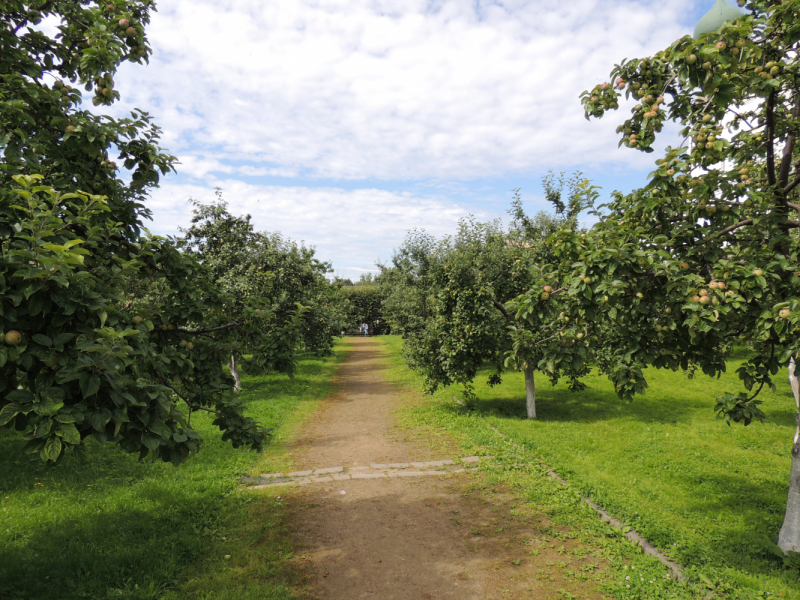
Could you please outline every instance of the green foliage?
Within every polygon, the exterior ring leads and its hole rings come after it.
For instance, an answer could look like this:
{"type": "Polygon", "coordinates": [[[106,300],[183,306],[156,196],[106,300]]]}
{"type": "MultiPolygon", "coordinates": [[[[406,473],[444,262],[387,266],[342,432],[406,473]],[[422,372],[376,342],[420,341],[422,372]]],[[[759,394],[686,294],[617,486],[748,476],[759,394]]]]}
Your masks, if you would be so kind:
{"type": "Polygon", "coordinates": [[[437,242],[422,232],[411,232],[393,259],[393,268],[385,268],[381,276],[391,291],[386,303],[388,316],[405,338],[405,355],[410,365],[424,373],[430,392],[440,385],[463,384],[468,396],[470,383],[484,363],[495,365],[497,383],[506,367],[523,369],[530,363],[556,381],[564,373],[579,387],[578,378],[585,372],[587,355],[585,344],[562,344],[563,316],[552,302],[546,312],[535,312],[513,305],[511,312],[505,307],[507,303],[537,283],[543,283],[543,267],[555,254],[543,241],[560,229],[576,230],[578,214],[593,205],[596,189],[578,173],[567,180],[562,173],[557,179],[552,172],[543,179],[547,198],[554,204],[555,216],[543,212],[529,218],[524,212],[518,189],[510,211],[514,221],[507,232],[497,222],[482,224],[471,219],[463,220],[456,235],[437,242]]]}
{"type": "MultiPolygon", "coordinates": [[[[331,270],[330,265],[315,259],[315,249],[298,245],[276,233],[255,232],[249,215],[237,217],[230,214],[221,192],[217,189],[217,200],[209,205],[191,200],[195,208],[191,226],[184,230],[180,245],[210,268],[214,281],[231,299],[224,309],[231,315],[242,316],[249,302],[254,301],[267,305],[277,324],[285,323],[302,314],[302,325],[298,331],[306,348],[321,354],[330,353],[341,317],[335,309],[333,298],[335,294],[325,276],[331,270]]],[[[274,362],[270,367],[285,372],[292,372],[291,356],[298,340],[287,340],[282,362],[274,362]]],[[[253,346],[241,346],[233,350],[238,359],[253,353],[253,346]]],[[[253,361],[249,359],[243,363],[246,368],[253,368],[253,361]]]]}
{"type": "Polygon", "coordinates": [[[11,226],[2,240],[3,271],[0,275],[2,330],[7,344],[0,348],[0,391],[3,395],[0,426],[9,424],[26,433],[28,453],[38,453],[43,460],[57,461],[68,451],[81,448],[86,437],[118,443],[123,449],[178,464],[199,448],[200,438],[190,425],[191,411],[203,409],[217,415],[216,424],[235,445],[260,446],[266,432],[243,414],[244,405],[230,397],[231,382],[220,366],[230,354],[231,336],[242,336],[267,349],[262,355],[270,356],[273,336],[291,335],[285,331],[273,332],[268,321],[259,319],[252,310],[242,322],[230,323],[223,311],[224,299],[208,276],[207,269],[163,239],[152,238],[129,244],[127,261],[112,252],[118,224],[103,197],[80,194],[58,194],[54,189],[36,184],[38,176],[14,176],[20,187],[0,196],[0,215],[11,226]],[[176,407],[178,397],[190,408],[188,417],[176,407]]]}
{"type": "MultiPolygon", "coordinates": [[[[685,37],[647,59],[625,61],[611,72],[616,84],[603,84],[582,95],[587,115],[600,116],[617,106],[619,91],[642,102],[619,129],[622,144],[649,151],[665,120],[677,121],[688,144],[666,150],[647,186],[628,195],[615,194],[603,218],[584,241],[566,234],[558,237],[559,257],[568,275],[588,274],[596,283],[582,299],[574,285],[569,291],[581,300],[578,312],[593,316],[595,340],[602,348],[600,363],[613,380],[620,395],[627,398],[645,389],[644,366],[691,369],[698,368],[711,377],[724,372],[731,340],[744,337],[753,351],[753,358],[737,370],[746,390],[762,389],[800,348],[800,302],[798,266],[798,172],[794,166],[800,157],[795,141],[800,120],[796,81],[799,73],[797,19],[800,2],[748,2],[751,13],[697,40],[685,37]]],[[[736,422],[760,417],[752,396],[722,396],[716,408],[736,422]]]]}
{"type": "Polygon", "coordinates": [[[143,111],[134,111],[130,118],[117,119],[95,115],[81,108],[82,94],[78,87],[95,90],[94,104],[111,105],[119,96],[112,77],[122,61],[143,63],[151,52],[143,29],[149,22],[154,3],[149,0],[115,0],[112,11],[106,5],[85,0],[53,0],[31,9],[19,0],[5,1],[0,19],[0,150],[3,160],[0,170],[0,186],[8,187],[14,174],[46,174],[51,185],[61,192],[83,191],[107,196],[109,205],[120,225],[120,237],[139,232],[139,217],[147,214],[142,205],[147,186],[156,185],[160,174],[171,170],[174,157],[164,154],[158,146],[160,131],[143,111]],[[109,157],[114,149],[133,180],[128,186],[116,177],[117,164],[109,157]],[[57,18],[56,35],[52,37],[36,26],[44,18],[57,18]],[[124,18],[135,31],[130,33],[118,24],[124,18]]]}
{"type": "Polygon", "coordinates": [[[285,319],[275,307],[248,298],[232,320],[226,313],[233,291],[217,287],[209,267],[177,249],[173,242],[142,234],[142,220],[150,215],[140,202],[175,160],[158,148],[159,131],[144,113],[135,110],[131,119],[115,119],[81,110],[81,93],[64,81],[96,89],[95,104],[112,104],[119,96],[113,89],[113,76],[121,61],[142,62],[149,52],[143,28],[148,24],[152,1],[118,0],[110,5],[56,0],[33,7],[9,1],[0,16],[0,187],[0,334],[0,426],[9,425],[25,434],[27,451],[54,463],[73,450],[83,451],[86,438],[117,444],[126,451],[179,464],[200,447],[200,437],[190,424],[193,411],[202,410],[215,414],[215,423],[235,446],[259,447],[268,432],[244,415],[244,404],[231,395],[233,380],[222,368],[237,343],[252,349],[256,365],[266,368],[281,364],[300,327],[299,314],[285,319]],[[53,38],[35,26],[44,17],[60,22],[53,38]],[[116,176],[117,164],[108,157],[115,150],[130,177],[129,184],[116,176]],[[181,399],[189,412],[178,409],[181,399]]]}
{"type": "Polygon", "coordinates": [[[383,313],[383,303],[385,299],[386,293],[382,286],[368,282],[363,284],[340,287],[337,294],[340,303],[343,309],[344,329],[350,333],[356,333],[364,322],[368,324],[370,334],[379,335],[388,332],[388,325],[383,313]]]}

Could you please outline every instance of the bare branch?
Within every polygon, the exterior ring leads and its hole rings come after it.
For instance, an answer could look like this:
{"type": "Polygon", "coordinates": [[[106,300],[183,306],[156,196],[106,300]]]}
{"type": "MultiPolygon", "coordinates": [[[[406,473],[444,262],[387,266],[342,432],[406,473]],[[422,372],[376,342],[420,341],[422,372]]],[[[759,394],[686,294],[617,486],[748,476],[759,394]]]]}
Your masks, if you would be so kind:
{"type": "Polygon", "coordinates": [[[511,317],[510,313],[507,310],[504,305],[493,299],[492,301],[494,306],[507,318],[511,317]]]}
{"type": "MultiPolygon", "coordinates": [[[[799,185],[800,185],[800,175],[798,175],[798,177],[784,188],[783,188],[782,192],[784,196],[787,196],[793,189],[799,185]]],[[[792,206],[791,203],[790,206],[792,206]]]]}
{"type": "Polygon", "coordinates": [[[234,322],[221,326],[220,326],[203,330],[198,330],[176,329],[175,331],[188,334],[197,335],[202,335],[235,327],[240,327],[242,322],[234,322]]]}
{"type": "MultiPolygon", "coordinates": [[[[796,133],[790,132],[784,148],[783,156],[781,161],[778,182],[784,187],[787,185],[791,170],[793,154],[796,140],[796,133]]],[[[792,117],[795,122],[800,116],[800,98],[796,92],[794,100],[795,104],[792,117]]]]}
{"type": "Polygon", "coordinates": [[[167,381],[160,377],[157,377],[161,384],[168,388],[177,396],[186,403],[189,407],[191,411],[200,410],[221,416],[225,416],[224,414],[218,411],[201,406],[195,405],[187,399],[181,394],[171,385],[167,381]]]}
{"type": "Polygon", "coordinates": [[[541,340],[533,345],[532,347],[535,347],[548,341],[555,339],[559,337],[559,333],[548,338],[541,340]]]}
{"type": "Polygon", "coordinates": [[[774,124],[775,114],[774,116],[775,106],[776,92],[773,90],[767,99],[766,108],[767,138],[766,142],[767,173],[769,185],[774,185],[777,183],[776,178],[775,166],[774,145],[775,123],[774,124]]]}
{"type": "Polygon", "coordinates": [[[753,223],[753,219],[747,219],[726,228],[717,234],[717,236],[721,236],[725,235],[742,227],[754,224],[753,223]]]}

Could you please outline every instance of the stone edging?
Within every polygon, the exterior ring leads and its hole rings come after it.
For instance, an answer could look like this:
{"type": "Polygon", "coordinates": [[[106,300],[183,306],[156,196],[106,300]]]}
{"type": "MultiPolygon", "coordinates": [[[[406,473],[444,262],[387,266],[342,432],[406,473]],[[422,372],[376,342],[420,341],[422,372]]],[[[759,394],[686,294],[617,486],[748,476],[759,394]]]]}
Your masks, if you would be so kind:
{"type": "MultiPolygon", "coordinates": [[[[671,572],[673,577],[679,581],[684,581],[686,577],[681,570],[678,564],[668,558],[659,550],[651,544],[636,531],[631,528],[623,534],[627,539],[642,548],[644,553],[654,557],[667,567],[671,572]]],[[[623,529],[624,525],[621,521],[610,515],[589,498],[581,496],[581,500],[594,510],[602,520],[618,528],[623,529]]],[[[538,460],[543,467],[547,469],[548,475],[561,483],[564,487],[569,487],[569,483],[552,470],[548,464],[540,458],[538,460]]],[[[487,423],[494,432],[508,441],[519,448],[519,444],[510,439],[492,424],[487,423]]],[[[455,397],[454,398],[457,402],[463,406],[467,406],[455,397]]]]}

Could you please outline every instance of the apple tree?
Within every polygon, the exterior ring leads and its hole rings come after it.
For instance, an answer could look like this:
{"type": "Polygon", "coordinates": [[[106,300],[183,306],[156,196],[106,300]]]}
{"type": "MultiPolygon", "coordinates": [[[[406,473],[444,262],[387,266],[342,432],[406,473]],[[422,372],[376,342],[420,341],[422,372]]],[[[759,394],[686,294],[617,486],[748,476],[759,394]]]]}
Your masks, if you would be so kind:
{"type": "Polygon", "coordinates": [[[268,433],[244,414],[245,407],[232,395],[233,380],[222,366],[236,334],[267,345],[275,342],[256,302],[236,321],[224,314],[225,294],[214,283],[206,267],[168,241],[146,234],[142,221],[150,215],[143,203],[147,192],[175,161],[158,146],[159,130],[141,110],[122,120],[95,115],[83,108],[81,88],[92,93],[94,105],[108,105],[118,98],[113,77],[121,61],[146,62],[149,50],[144,30],[154,3],[144,0],[113,0],[107,3],[50,0],[46,2],[7,2],[0,19],[0,233],[0,427],[14,427],[28,440],[27,451],[54,462],[69,452],[83,450],[86,439],[117,444],[127,451],[179,464],[202,443],[190,422],[197,409],[215,414],[215,423],[235,446],[259,447],[268,433]],[[46,29],[38,25],[44,19],[56,29],[46,29]]]}
{"type": "MultiPolygon", "coordinates": [[[[424,373],[429,392],[441,385],[462,384],[468,399],[471,395],[471,384],[480,368],[491,364],[496,370],[489,383],[498,383],[507,366],[525,371],[528,417],[535,418],[535,396],[534,371],[541,368],[555,381],[562,375],[569,376],[575,388],[580,387],[578,379],[586,370],[585,349],[554,344],[545,347],[558,351],[559,357],[549,354],[550,362],[544,362],[525,351],[526,345],[519,340],[526,334],[517,331],[518,319],[505,305],[542,278],[541,265],[551,252],[541,241],[560,227],[576,228],[578,214],[590,205],[594,198],[594,189],[577,174],[567,182],[562,175],[557,181],[551,173],[544,179],[546,196],[556,208],[556,216],[543,213],[529,217],[524,213],[518,191],[511,210],[514,220],[509,231],[505,231],[498,222],[483,224],[470,219],[462,221],[456,235],[425,246],[422,253],[414,246],[426,239],[413,234],[394,259],[396,278],[407,272],[406,276],[422,285],[416,297],[425,304],[416,310],[410,305],[409,325],[415,318],[417,326],[404,328],[405,354],[409,364],[424,373]],[[424,276],[415,276],[411,273],[417,264],[424,265],[424,276]]],[[[550,330],[540,326],[536,332],[537,341],[539,333],[550,330]]],[[[548,322],[559,315],[547,315],[548,322]]]]}
{"type": "MultiPolygon", "coordinates": [[[[646,389],[645,367],[698,370],[713,377],[723,371],[732,342],[744,340],[753,356],[737,370],[745,391],[728,393],[718,399],[715,411],[729,423],[763,420],[758,393],[772,382],[781,367],[789,366],[792,378],[800,342],[800,218],[800,151],[796,142],[800,129],[800,1],[747,1],[747,14],[695,39],[686,36],[650,57],[623,61],[612,70],[610,80],[581,95],[587,117],[601,117],[618,107],[621,93],[637,102],[628,118],[618,127],[621,145],[649,153],[666,122],[678,123],[683,141],[660,156],[646,186],[629,194],[615,194],[599,224],[585,238],[564,232],[555,242],[562,262],[558,267],[570,280],[578,314],[597,321],[595,340],[600,368],[610,376],[620,396],[628,398],[646,389]],[[590,293],[580,293],[576,286],[579,277],[588,277],[590,293]]],[[[789,496],[778,545],[785,551],[800,551],[800,438],[794,438],[789,496]]],[[[536,310],[544,303],[541,288],[530,290],[526,297],[536,310]]]]}

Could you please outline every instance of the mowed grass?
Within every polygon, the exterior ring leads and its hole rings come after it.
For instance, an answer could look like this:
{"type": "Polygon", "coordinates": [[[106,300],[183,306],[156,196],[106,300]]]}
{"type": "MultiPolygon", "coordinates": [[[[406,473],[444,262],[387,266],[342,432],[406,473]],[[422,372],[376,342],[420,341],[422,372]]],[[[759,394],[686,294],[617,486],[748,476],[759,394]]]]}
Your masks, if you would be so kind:
{"type": "MultiPolygon", "coordinates": [[[[631,403],[619,400],[605,376],[586,377],[587,390],[576,394],[561,384],[554,387],[542,376],[537,376],[537,421],[525,420],[524,381],[520,373],[507,374],[501,386],[487,387],[488,371],[477,378],[474,411],[469,412],[455,403],[456,388],[441,391],[411,410],[410,421],[449,429],[466,447],[486,441],[486,431],[471,424],[476,418],[499,429],[534,459],[541,458],[573,486],[639,532],[684,568],[693,580],[715,591],[715,597],[747,598],[766,597],[800,598],[800,568],[795,564],[787,566],[771,550],[782,522],[787,496],[796,409],[785,371],[776,376],[777,392],[762,392],[767,422],[729,427],[713,413],[714,400],[724,392],[740,390],[735,372],[739,359],[728,364],[728,373],[718,380],[702,376],[689,380],[681,373],[653,369],[648,372],[649,390],[631,403]]],[[[394,336],[383,339],[394,356],[395,380],[419,386],[419,377],[400,374],[402,340],[394,336]]]]}
{"type": "Polygon", "coordinates": [[[89,444],[89,460],[82,463],[71,457],[52,468],[21,453],[24,442],[16,432],[0,435],[0,599],[105,598],[157,599],[200,598],[228,599],[290,599],[302,576],[286,566],[292,550],[285,510],[279,498],[258,499],[241,488],[241,477],[263,467],[269,469],[293,428],[332,390],[330,379],[347,348],[340,342],[333,357],[302,356],[295,379],[280,375],[245,378],[242,395],[248,404],[248,413],[276,434],[262,453],[236,449],[223,442],[209,415],[195,413],[193,423],[205,440],[201,451],[181,467],[139,460],[109,445],[89,444]]]}

